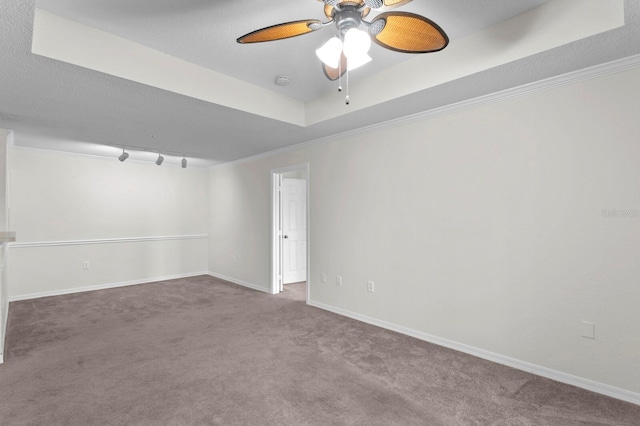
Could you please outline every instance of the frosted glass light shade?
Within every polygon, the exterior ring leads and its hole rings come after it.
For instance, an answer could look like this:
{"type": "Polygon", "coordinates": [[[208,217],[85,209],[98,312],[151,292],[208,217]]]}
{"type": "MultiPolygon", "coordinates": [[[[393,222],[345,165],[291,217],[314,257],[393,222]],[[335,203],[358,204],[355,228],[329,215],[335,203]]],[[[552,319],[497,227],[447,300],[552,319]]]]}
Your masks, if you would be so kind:
{"type": "Polygon", "coordinates": [[[352,57],[359,57],[368,53],[371,45],[371,40],[369,34],[366,32],[353,27],[345,33],[343,50],[345,55],[349,60],[352,57]]]}
{"type": "Polygon", "coordinates": [[[338,68],[339,63],[342,51],[343,45],[340,39],[336,37],[331,37],[323,46],[316,50],[316,54],[321,61],[329,67],[334,69],[338,68]]]}
{"type": "Polygon", "coordinates": [[[353,56],[347,58],[347,71],[351,71],[371,61],[373,59],[366,53],[364,53],[360,55],[351,55],[353,56]]]}

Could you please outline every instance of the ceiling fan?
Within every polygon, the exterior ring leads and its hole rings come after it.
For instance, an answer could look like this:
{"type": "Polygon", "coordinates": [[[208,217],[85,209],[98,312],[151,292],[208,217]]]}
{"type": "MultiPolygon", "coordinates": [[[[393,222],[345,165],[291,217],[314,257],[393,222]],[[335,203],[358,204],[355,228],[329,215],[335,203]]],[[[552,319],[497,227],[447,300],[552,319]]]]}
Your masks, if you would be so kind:
{"type": "Polygon", "coordinates": [[[309,19],[283,23],[256,30],[238,38],[237,42],[243,44],[265,42],[289,38],[317,31],[334,22],[338,33],[315,52],[321,60],[325,76],[332,81],[339,79],[345,72],[363,65],[371,60],[368,51],[372,41],[385,48],[404,53],[427,53],[439,51],[445,48],[449,42],[448,36],[436,23],[420,15],[407,12],[389,12],[389,10],[408,3],[413,0],[318,0],[324,3],[324,13],[329,20],[325,22],[314,19],[309,19]],[[383,12],[370,21],[364,21],[372,9],[383,12]],[[359,28],[364,27],[364,31],[359,28]]]}

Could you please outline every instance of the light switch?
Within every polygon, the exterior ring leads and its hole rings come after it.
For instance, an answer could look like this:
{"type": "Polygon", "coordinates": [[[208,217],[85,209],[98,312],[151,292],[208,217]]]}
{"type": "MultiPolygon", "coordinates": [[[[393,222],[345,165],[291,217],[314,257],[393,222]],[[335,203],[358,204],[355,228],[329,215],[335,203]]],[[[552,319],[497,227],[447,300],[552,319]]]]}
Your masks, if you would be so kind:
{"type": "Polygon", "coordinates": [[[591,339],[595,339],[595,324],[591,322],[586,321],[582,321],[581,323],[582,331],[582,337],[591,339]]]}

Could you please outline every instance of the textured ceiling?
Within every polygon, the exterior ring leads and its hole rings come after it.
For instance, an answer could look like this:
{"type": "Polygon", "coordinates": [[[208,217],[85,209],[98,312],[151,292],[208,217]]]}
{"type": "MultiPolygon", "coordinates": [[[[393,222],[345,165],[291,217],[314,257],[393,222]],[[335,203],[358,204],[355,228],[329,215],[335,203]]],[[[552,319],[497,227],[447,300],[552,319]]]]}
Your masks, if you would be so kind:
{"type": "MultiPolygon", "coordinates": [[[[208,68],[301,100],[309,100],[335,89],[335,84],[323,77],[320,64],[313,52],[336,31],[334,26],[329,26],[320,31],[300,37],[263,44],[238,46],[235,39],[254,30],[279,23],[305,19],[327,20],[323,12],[323,3],[315,0],[284,0],[277,2],[263,0],[214,2],[209,0],[81,0],[38,0],[37,7],[108,32],[208,68]],[[276,86],[274,82],[277,75],[290,76],[291,84],[285,88],[276,86]]],[[[396,10],[417,13],[430,18],[442,26],[453,40],[519,14],[549,0],[429,0],[416,0],[396,10]]],[[[375,60],[355,75],[364,76],[375,73],[388,66],[409,59],[411,55],[396,53],[374,45],[371,54],[375,60]]],[[[378,13],[372,12],[370,18],[378,13]]]]}
{"type": "MultiPolygon", "coordinates": [[[[213,163],[225,162],[370,125],[609,61],[640,53],[640,1],[625,1],[625,26],[431,88],[403,96],[306,127],[297,126],[192,98],[33,54],[31,46],[35,1],[0,1],[0,127],[16,130],[16,143],[42,148],[83,151],[83,143],[136,146],[159,151],[178,152],[213,163]]],[[[79,22],[96,27],[172,55],[275,91],[273,80],[277,74],[290,75],[293,84],[281,90],[285,95],[305,100],[335,89],[334,85],[325,81],[315,57],[307,55],[325,39],[327,29],[311,35],[277,42],[250,46],[236,45],[235,38],[251,30],[287,20],[321,17],[321,4],[312,0],[283,1],[278,3],[259,1],[216,2],[201,0],[186,0],[182,2],[139,0],[41,0],[38,6],[79,22]]],[[[417,0],[402,9],[428,16],[440,24],[454,40],[541,3],[537,1],[417,0]]],[[[374,61],[353,77],[362,79],[402,60],[407,56],[379,49],[373,52],[374,61]]],[[[242,97],[251,93],[237,93],[242,97]]]]}

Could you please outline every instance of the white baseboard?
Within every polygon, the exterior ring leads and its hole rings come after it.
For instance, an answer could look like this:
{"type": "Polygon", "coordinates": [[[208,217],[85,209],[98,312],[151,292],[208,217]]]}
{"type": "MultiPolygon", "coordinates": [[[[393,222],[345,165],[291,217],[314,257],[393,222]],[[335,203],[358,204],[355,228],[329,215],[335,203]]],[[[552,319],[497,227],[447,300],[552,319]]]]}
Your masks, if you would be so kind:
{"type": "Polygon", "coordinates": [[[537,375],[621,400],[635,404],[640,405],[640,393],[637,393],[555,370],[471,346],[432,335],[384,321],[318,302],[309,299],[309,305],[363,322],[413,337],[425,341],[465,353],[537,375]]]}
{"type": "Polygon", "coordinates": [[[201,272],[197,272],[158,277],[148,278],[123,282],[102,284],[99,285],[73,288],[64,289],[14,296],[9,296],[9,302],[33,299],[44,297],[55,296],[83,292],[107,289],[135,285],[156,282],[204,275],[208,275],[208,272],[205,271],[201,272]]]}
{"type": "MultiPolygon", "coordinates": [[[[2,307],[3,311],[1,321],[2,319],[2,330],[0,330],[0,364],[4,364],[4,344],[7,339],[7,326],[9,322],[9,300],[7,300],[6,305],[2,307]]],[[[2,301],[2,304],[5,304],[5,301],[2,301]]]]}
{"type": "Polygon", "coordinates": [[[269,293],[269,289],[259,286],[254,284],[221,274],[212,272],[208,272],[208,275],[217,278],[236,284],[255,290],[267,293],[269,293]]]}
{"type": "Polygon", "coordinates": [[[0,343],[0,364],[4,363],[4,358],[3,358],[6,339],[7,330],[8,322],[8,302],[6,308],[4,307],[3,311],[4,310],[2,321],[2,325],[3,329],[1,330],[0,343]]]}

